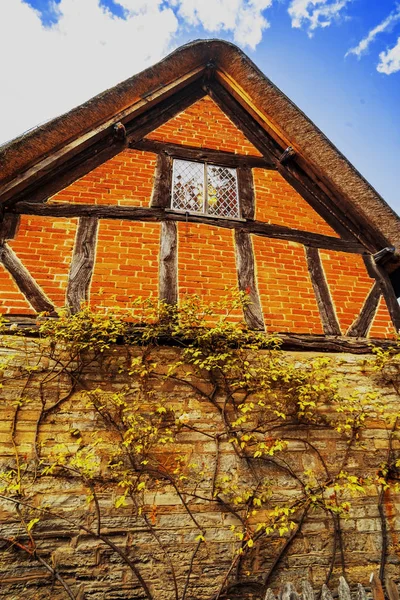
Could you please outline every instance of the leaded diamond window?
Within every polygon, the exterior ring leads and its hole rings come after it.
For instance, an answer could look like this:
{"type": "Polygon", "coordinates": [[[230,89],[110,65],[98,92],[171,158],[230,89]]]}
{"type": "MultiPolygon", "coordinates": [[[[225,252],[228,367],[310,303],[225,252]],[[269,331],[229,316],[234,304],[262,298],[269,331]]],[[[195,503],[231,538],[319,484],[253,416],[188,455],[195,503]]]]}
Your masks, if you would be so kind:
{"type": "Polygon", "coordinates": [[[240,218],[239,208],[237,178],[236,169],[203,163],[175,159],[173,165],[172,209],[188,212],[192,212],[221,217],[240,218]]]}

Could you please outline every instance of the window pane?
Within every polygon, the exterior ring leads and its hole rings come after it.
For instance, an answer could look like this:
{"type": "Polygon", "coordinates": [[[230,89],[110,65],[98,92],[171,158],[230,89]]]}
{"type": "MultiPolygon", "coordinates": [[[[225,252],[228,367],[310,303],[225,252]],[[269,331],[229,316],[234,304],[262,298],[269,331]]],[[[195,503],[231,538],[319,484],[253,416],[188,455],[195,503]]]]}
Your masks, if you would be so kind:
{"type": "Polygon", "coordinates": [[[239,217],[238,197],[237,192],[236,170],[231,168],[208,165],[207,168],[208,190],[208,214],[229,217],[239,217]]]}
{"type": "Polygon", "coordinates": [[[204,164],[180,160],[174,160],[173,183],[172,208],[188,211],[204,212],[204,164]]]}

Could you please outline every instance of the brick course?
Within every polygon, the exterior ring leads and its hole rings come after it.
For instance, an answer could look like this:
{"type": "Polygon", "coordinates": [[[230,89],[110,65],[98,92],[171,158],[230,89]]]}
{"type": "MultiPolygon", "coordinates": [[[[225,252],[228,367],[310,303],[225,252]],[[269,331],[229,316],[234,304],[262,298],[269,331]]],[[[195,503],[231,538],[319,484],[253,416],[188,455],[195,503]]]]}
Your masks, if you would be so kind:
{"type": "Polygon", "coordinates": [[[266,325],[268,331],[307,333],[323,334],[320,317],[312,285],[307,268],[304,249],[300,244],[278,240],[274,240],[253,236],[253,241],[257,270],[259,291],[266,325]]]}
{"type": "Polygon", "coordinates": [[[206,96],[166,123],[149,134],[146,138],[166,142],[232,152],[245,155],[262,156],[259,152],[235,126],[210,97],[206,96]]]}
{"type": "Polygon", "coordinates": [[[134,150],[125,150],[104,163],[56,194],[51,198],[51,202],[61,202],[80,203],[100,205],[104,204],[124,206],[148,206],[151,198],[156,160],[156,155],[152,153],[134,150]]]}
{"type": "Polygon", "coordinates": [[[178,223],[178,279],[180,296],[187,294],[197,294],[203,300],[209,302],[217,301],[222,297],[227,295],[229,290],[238,288],[235,258],[233,232],[225,229],[217,229],[212,226],[202,224],[178,223]]]}
{"type": "Polygon", "coordinates": [[[323,234],[335,237],[340,237],[336,233],[318,214],[285,180],[278,172],[270,170],[260,169],[253,169],[256,200],[256,219],[270,223],[290,227],[296,229],[323,234]]]}
{"type": "Polygon", "coordinates": [[[99,228],[96,261],[92,281],[90,300],[94,306],[118,306],[127,309],[133,299],[140,296],[146,298],[158,295],[158,268],[160,225],[142,222],[136,223],[119,220],[101,220],[99,228]]]}

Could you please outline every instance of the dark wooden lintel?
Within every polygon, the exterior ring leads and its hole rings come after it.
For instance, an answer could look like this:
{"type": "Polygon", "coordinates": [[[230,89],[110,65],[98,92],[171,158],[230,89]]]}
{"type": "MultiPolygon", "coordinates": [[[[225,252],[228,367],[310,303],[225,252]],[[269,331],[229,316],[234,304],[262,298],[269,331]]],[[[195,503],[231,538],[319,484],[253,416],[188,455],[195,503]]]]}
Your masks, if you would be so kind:
{"type": "Polygon", "coordinates": [[[175,222],[166,221],[161,223],[160,242],[159,284],[159,299],[169,304],[176,304],[178,301],[178,243],[177,226],[175,222]]]}
{"type": "MultiPolygon", "coordinates": [[[[302,334],[288,333],[277,333],[276,335],[281,341],[283,350],[295,351],[323,352],[336,353],[367,354],[371,354],[374,346],[386,349],[397,347],[397,341],[388,339],[370,338],[366,339],[342,336],[333,336],[302,334]]],[[[36,317],[23,315],[7,315],[8,326],[17,325],[19,330],[24,330],[26,334],[34,336],[38,330],[36,317]]],[[[164,346],[173,345],[173,341],[169,339],[164,338],[159,340],[160,346],[164,346]]],[[[175,344],[181,346],[181,342],[177,341],[175,344]]],[[[15,334],[12,329],[9,334],[15,334]]],[[[135,328],[138,332],[140,332],[140,328],[135,328]]]]}
{"type": "Polygon", "coordinates": [[[12,277],[22,293],[31,305],[38,313],[43,312],[54,313],[54,307],[49,301],[35,280],[10,247],[5,242],[0,248],[0,261],[12,277]]]}
{"type": "Polygon", "coordinates": [[[377,281],[372,286],[359,315],[349,328],[346,335],[354,337],[366,337],[376,314],[381,296],[381,289],[377,281]]]}
{"type": "Polygon", "coordinates": [[[357,242],[294,229],[278,225],[270,224],[259,221],[247,221],[212,217],[205,215],[188,214],[179,212],[166,211],[162,208],[134,207],[111,205],[76,204],[68,203],[50,203],[42,204],[21,202],[13,207],[12,212],[19,214],[29,214],[33,215],[70,218],[88,216],[109,219],[122,219],[134,221],[186,221],[196,223],[203,223],[219,227],[231,229],[240,229],[256,235],[296,242],[312,247],[359,254],[367,254],[364,247],[357,242]]]}
{"type": "Polygon", "coordinates": [[[320,336],[304,334],[282,333],[278,335],[282,342],[282,348],[286,350],[311,351],[318,352],[347,352],[353,354],[371,354],[373,346],[381,347],[386,349],[396,347],[396,342],[393,340],[373,338],[364,339],[344,336],[320,336]]]}
{"type": "Polygon", "coordinates": [[[248,302],[243,306],[244,317],[247,324],[251,329],[264,331],[265,327],[262,308],[258,291],[255,270],[255,263],[251,235],[243,230],[235,230],[235,241],[236,261],[239,287],[240,291],[244,293],[248,302]]]}
{"type": "Polygon", "coordinates": [[[330,294],[328,285],[319,252],[317,248],[306,247],[305,249],[309,272],[321,318],[324,333],[327,335],[336,335],[340,336],[341,332],[339,324],[330,294]]]}
{"type": "Polygon", "coordinates": [[[94,217],[80,217],[77,229],[73,254],[70,267],[68,284],[66,298],[67,304],[70,308],[71,312],[75,313],[80,310],[82,303],[87,302],[89,298],[89,291],[95,260],[98,225],[98,219],[94,217]]]}
{"type": "Polygon", "coordinates": [[[221,166],[236,167],[244,166],[271,169],[275,168],[271,161],[266,160],[264,157],[256,156],[241,155],[230,152],[223,151],[176,144],[149,139],[145,139],[138,142],[134,142],[130,143],[129,148],[151,152],[159,154],[164,153],[174,158],[180,158],[188,160],[200,161],[214,163],[221,166]]]}

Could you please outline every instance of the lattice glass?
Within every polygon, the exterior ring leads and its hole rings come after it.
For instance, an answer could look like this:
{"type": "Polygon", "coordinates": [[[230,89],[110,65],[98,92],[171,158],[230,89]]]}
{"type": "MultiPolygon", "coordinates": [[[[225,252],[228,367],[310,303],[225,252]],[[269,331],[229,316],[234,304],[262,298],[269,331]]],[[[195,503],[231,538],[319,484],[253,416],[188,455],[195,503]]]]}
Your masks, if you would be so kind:
{"type": "Polygon", "coordinates": [[[239,217],[239,212],[237,186],[236,170],[231,168],[211,165],[207,165],[207,200],[208,214],[224,217],[239,217]]]}
{"type": "Polygon", "coordinates": [[[239,218],[239,208],[236,169],[196,162],[175,159],[173,166],[172,208],[189,212],[195,212],[222,217],[239,218]]]}
{"type": "Polygon", "coordinates": [[[173,183],[172,208],[192,212],[204,212],[204,164],[175,159],[173,169],[173,183]]]}

